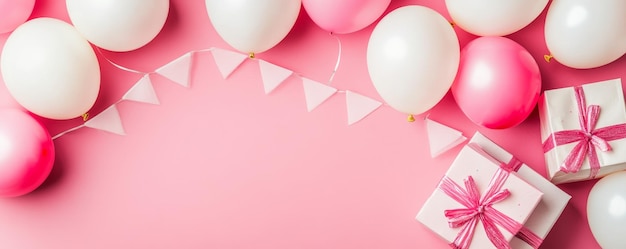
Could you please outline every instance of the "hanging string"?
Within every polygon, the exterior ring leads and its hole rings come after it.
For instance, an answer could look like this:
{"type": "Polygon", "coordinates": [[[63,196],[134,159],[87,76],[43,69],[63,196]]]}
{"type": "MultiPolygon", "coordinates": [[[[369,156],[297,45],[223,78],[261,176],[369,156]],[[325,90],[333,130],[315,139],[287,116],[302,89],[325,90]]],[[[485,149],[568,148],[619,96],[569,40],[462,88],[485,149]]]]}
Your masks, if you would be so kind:
{"type": "Polygon", "coordinates": [[[147,74],[147,73],[136,70],[126,67],[123,66],[114,62],[105,56],[101,49],[97,47],[95,47],[95,49],[101,56],[104,59],[110,64],[119,69],[125,71],[138,74],[147,74]]]}
{"type": "Polygon", "coordinates": [[[77,130],[86,126],[83,124],[78,126],[77,126],[69,129],[58,134],[53,137],[52,136],[52,140],[55,140],[60,137],[69,133],[77,130]]]}
{"type": "Polygon", "coordinates": [[[328,81],[328,85],[331,85],[335,75],[337,71],[340,64],[342,53],[342,44],[340,38],[335,35],[331,32],[330,35],[336,39],[338,44],[338,53],[336,63],[334,68],[328,81]]]}

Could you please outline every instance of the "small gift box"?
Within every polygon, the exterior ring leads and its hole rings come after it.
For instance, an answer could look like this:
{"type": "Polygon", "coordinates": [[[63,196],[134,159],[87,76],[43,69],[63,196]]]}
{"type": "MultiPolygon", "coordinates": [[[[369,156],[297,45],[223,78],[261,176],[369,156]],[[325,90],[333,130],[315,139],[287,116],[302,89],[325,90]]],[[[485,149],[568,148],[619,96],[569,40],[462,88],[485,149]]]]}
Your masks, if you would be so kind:
{"type": "Polygon", "coordinates": [[[543,196],[535,209],[529,218],[524,224],[524,228],[510,241],[511,248],[518,249],[529,249],[538,248],[560,216],[565,207],[572,197],[566,193],[528,166],[515,158],[508,152],[480,133],[476,132],[469,143],[473,143],[478,145],[487,153],[496,159],[501,162],[508,162],[500,164],[511,170],[515,174],[542,192],[543,196]]]}
{"type": "Polygon", "coordinates": [[[545,91],[539,102],[539,112],[541,124],[541,134],[547,169],[548,177],[555,184],[598,178],[610,173],[626,169],[626,111],[620,78],[580,86],[557,89],[545,91]]]}
{"type": "Polygon", "coordinates": [[[529,217],[542,197],[542,193],[524,180],[502,168],[497,160],[477,148],[476,144],[469,144],[462,149],[432,194],[417,215],[416,219],[456,248],[510,248],[509,243],[514,236],[523,229],[523,225],[529,217]]]}

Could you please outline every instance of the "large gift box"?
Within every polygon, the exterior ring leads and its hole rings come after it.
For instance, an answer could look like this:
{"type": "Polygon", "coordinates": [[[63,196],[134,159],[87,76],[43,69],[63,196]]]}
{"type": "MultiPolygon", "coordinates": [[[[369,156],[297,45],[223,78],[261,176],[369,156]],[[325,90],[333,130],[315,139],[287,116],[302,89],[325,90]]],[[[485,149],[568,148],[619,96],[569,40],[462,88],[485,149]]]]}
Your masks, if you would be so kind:
{"type": "Polygon", "coordinates": [[[523,225],[535,209],[543,194],[534,187],[514,174],[511,174],[501,166],[499,161],[477,148],[476,144],[470,144],[462,149],[432,194],[417,215],[416,219],[444,239],[455,248],[509,248],[509,243],[515,235],[523,229],[523,225]]]}
{"type": "Polygon", "coordinates": [[[598,178],[610,173],[626,169],[626,111],[620,78],[580,86],[556,89],[545,91],[539,102],[539,111],[541,126],[541,135],[547,168],[548,178],[556,184],[598,178]]]}
{"type": "Polygon", "coordinates": [[[528,166],[515,158],[508,152],[480,133],[476,132],[469,143],[473,143],[478,145],[487,153],[496,159],[501,162],[507,162],[502,164],[508,167],[515,174],[542,192],[543,196],[535,209],[529,218],[524,224],[524,230],[516,235],[511,241],[511,248],[518,249],[530,249],[537,248],[545,238],[556,222],[567,204],[572,197],[566,193],[528,166]]]}

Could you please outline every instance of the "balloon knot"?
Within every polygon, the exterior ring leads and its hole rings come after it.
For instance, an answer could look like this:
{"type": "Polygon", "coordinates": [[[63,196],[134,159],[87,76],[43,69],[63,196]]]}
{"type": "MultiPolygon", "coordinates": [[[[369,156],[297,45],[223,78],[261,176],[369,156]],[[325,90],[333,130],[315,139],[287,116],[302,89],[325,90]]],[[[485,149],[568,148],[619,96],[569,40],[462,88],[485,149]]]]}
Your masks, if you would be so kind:
{"type": "Polygon", "coordinates": [[[255,53],[254,52],[250,52],[249,54],[249,58],[252,59],[256,58],[255,57],[255,53]]]}
{"type": "Polygon", "coordinates": [[[85,113],[81,115],[81,116],[83,120],[83,121],[87,121],[89,118],[89,113],[85,113]]]}
{"type": "Polygon", "coordinates": [[[552,55],[544,55],[544,59],[546,62],[550,62],[553,57],[552,55]]]}
{"type": "Polygon", "coordinates": [[[456,25],[454,22],[451,21],[449,22],[452,27],[454,28],[456,25]]]}
{"type": "Polygon", "coordinates": [[[410,115],[407,117],[407,122],[415,122],[415,119],[413,115],[412,114],[408,114],[410,115]]]}

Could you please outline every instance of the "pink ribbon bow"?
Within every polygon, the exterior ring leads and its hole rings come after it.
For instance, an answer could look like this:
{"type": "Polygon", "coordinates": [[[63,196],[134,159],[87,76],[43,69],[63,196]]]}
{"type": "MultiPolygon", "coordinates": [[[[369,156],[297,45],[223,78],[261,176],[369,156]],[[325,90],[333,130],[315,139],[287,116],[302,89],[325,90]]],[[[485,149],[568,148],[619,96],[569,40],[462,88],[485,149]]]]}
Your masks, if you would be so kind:
{"type": "MultiPolygon", "coordinates": [[[[515,157],[511,158],[508,163],[503,162],[495,158],[476,143],[469,143],[468,146],[483,156],[498,164],[500,168],[508,172],[516,172],[520,169],[523,164],[520,160],[515,157]]],[[[544,240],[529,229],[525,227],[521,227],[519,231],[515,236],[529,245],[533,248],[538,248],[544,240]]]]}
{"type": "Polygon", "coordinates": [[[600,114],[600,106],[596,105],[587,106],[583,88],[579,86],[574,88],[579,114],[579,122],[581,129],[577,130],[568,130],[558,131],[550,135],[543,144],[544,154],[557,146],[571,143],[578,142],[565,159],[561,166],[561,171],[568,173],[574,173],[580,170],[586,157],[588,157],[590,166],[590,178],[595,178],[601,166],[596,152],[596,148],[604,152],[609,151],[612,149],[608,142],[609,141],[626,138],[626,123],[604,127],[597,129],[595,127],[600,114]]]}
{"type": "Polygon", "coordinates": [[[445,210],[444,213],[448,220],[449,226],[453,228],[462,227],[455,240],[449,245],[453,248],[466,249],[470,246],[478,222],[482,223],[488,238],[496,248],[510,249],[511,248],[504,236],[497,226],[500,226],[515,235],[522,228],[521,224],[492,207],[492,205],[505,199],[511,194],[507,189],[500,190],[508,177],[509,173],[504,170],[499,168],[492,178],[483,197],[481,198],[476,184],[471,176],[464,180],[465,189],[448,177],[443,178],[439,187],[442,191],[456,201],[462,204],[465,208],[445,210]]]}

